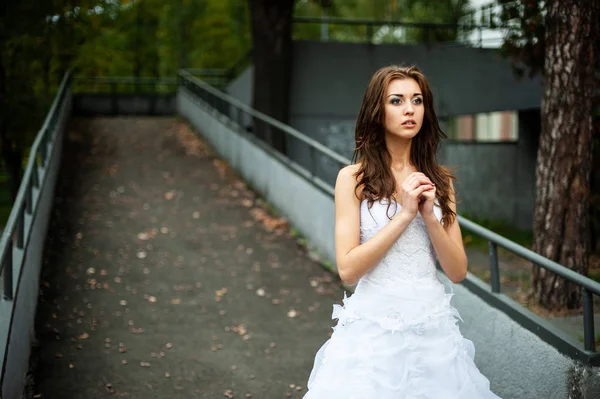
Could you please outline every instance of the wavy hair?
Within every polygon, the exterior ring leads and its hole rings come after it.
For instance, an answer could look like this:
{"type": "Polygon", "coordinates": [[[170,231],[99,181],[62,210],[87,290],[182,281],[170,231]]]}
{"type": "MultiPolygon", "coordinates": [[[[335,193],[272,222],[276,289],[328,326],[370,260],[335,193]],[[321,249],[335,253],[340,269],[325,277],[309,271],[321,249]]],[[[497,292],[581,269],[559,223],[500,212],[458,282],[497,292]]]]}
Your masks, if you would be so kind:
{"type": "Polygon", "coordinates": [[[366,90],[357,120],[355,131],[355,148],[352,161],[359,164],[356,190],[362,189],[362,199],[366,199],[370,208],[376,200],[388,199],[388,212],[396,190],[396,181],[391,170],[391,155],[386,145],[385,136],[385,111],[384,102],[387,89],[391,81],[397,79],[414,79],[420,87],[423,96],[424,116],[422,127],[411,143],[410,160],[417,170],[427,176],[436,185],[436,198],[442,211],[442,222],[447,226],[454,221],[456,214],[450,207],[450,181],[456,179],[449,169],[437,163],[436,155],[440,141],[447,137],[439,126],[433,105],[433,94],[424,74],[414,66],[399,66],[394,65],[380,68],[373,76],[366,90]]]}

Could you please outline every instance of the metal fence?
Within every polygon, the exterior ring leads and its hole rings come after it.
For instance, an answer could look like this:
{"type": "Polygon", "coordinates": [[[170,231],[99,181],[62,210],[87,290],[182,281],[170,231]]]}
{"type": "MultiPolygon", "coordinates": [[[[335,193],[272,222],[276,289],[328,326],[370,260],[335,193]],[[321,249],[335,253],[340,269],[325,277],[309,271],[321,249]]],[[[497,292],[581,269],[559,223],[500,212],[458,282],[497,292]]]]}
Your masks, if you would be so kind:
{"type": "Polygon", "coordinates": [[[348,164],[350,160],[333,151],[324,145],[287,125],[276,120],[258,111],[236,99],[218,90],[186,70],[181,70],[180,75],[180,84],[209,105],[217,112],[226,117],[225,121],[234,123],[239,131],[249,135],[257,144],[305,177],[319,189],[333,196],[333,187],[318,173],[317,162],[317,157],[326,157],[336,169],[348,164]],[[282,148],[276,145],[277,136],[283,135],[288,146],[293,143],[297,147],[301,147],[309,154],[305,163],[289,159],[282,148]]]}
{"type": "Polygon", "coordinates": [[[69,71],[63,79],[49,112],[31,147],[30,156],[22,178],[19,190],[0,242],[0,277],[2,281],[2,298],[0,302],[0,390],[3,398],[20,398],[25,382],[25,378],[29,365],[29,357],[31,344],[34,339],[34,324],[39,288],[39,278],[42,261],[42,254],[54,195],[54,191],[61,158],[63,133],[71,110],[71,75],[69,71]]]}
{"type": "MultiPolygon", "coordinates": [[[[529,330],[570,357],[591,365],[600,365],[600,356],[595,347],[593,295],[600,295],[600,283],[575,272],[505,238],[459,215],[458,221],[462,229],[485,239],[489,244],[489,266],[491,278],[491,286],[471,275],[466,278],[463,284],[491,305],[505,312],[525,328],[529,330]],[[502,293],[497,251],[498,245],[516,255],[581,287],[583,299],[584,344],[568,335],[502,293]]],[[[350,160],[333,151],[306,135],[276,120],[221,92],[185,70],[181,70],[179,76],[181,80],[180,84],[212,108],[216,118],[234,127],[241,135],[254,135],[253,140],[295,170],[318,188],[333,197],[334,187],[319,175],[314,161],[317,156],[327,157],[338,169],[349,164],[350,160]],[[307,164],[299,164],[288,157],[274,146],[276,135],[282,135],[288,140],[293,140],[307,147],[311,155],[307,164]]]]}
{"type": "Polygon", "coordinates": [[[73,114],[86,116],[97,115],[172,115],[176,113],[175,104],[175,95],[178,83],[176,78],[138,77],[90,77],[80,76],[74,78],[72,86],[73,98],[73,114]]]}
{"type": "MultiPolygon", "coordinates": [[[[491,30],[500,30],[497,26],[478,24],[471,20],[466,23],[433,23],[384,20],[377,20],[355,19],[328,17],[302,17],[298,16],[293,18],[293,24],[294,28],[293,35],[294,40],[316,39],[316,37],[307,36],[297,28],[307,25],[321,25],[321,31],[326,32],[329,26],[342,27],[346,28],[346,34],[349,38],[348,41],[362,41],[372,43],[376,42],[377,35],[385,30],[387,33],[394,32],[400,34],[392,35],[395,39],[386,41],[390,43],[418,43],[431,44],[436,43],[472,45],[482,47],[484,43],[483,32],[491,30]],[[477,38],[474,43],[468,38],[472,32],[477,32],[477,38]],[[419,40],[412,40],[405,33],[417,35],[419,40]]],[[[325,37],[321,33],[318,40],[331,40],[329,34],[325,37]]],[[[339,37],[332,40],[340,41],[339,37]]]]}

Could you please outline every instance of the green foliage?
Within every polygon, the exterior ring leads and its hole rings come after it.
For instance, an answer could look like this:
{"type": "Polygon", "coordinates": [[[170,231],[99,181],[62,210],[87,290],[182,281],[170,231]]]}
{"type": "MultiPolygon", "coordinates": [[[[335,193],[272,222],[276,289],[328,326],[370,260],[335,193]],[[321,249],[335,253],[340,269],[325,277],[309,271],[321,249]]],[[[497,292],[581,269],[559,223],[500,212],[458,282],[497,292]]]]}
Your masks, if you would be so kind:
{"type": "Polygon", "coordinates": [[[545,52],[545,33],[544,16],[546,12],[545,8],[548,2],[543,2],[527,0],[498,0],[502,10],[497,17],[495,23],[504,26],[507,31],[501,50],[503,54],[513,59],[513,67],[517,76],[523,76],[526,72],[530,76],[543,72],[545,52]]]}
{"type": "MultiPolygon", "coordinates": [[[[460,215],[514,242],[526,248],[531,249],[533,240],[533,236],[531,231],[527,231],[516,228],[508,222],[500,220],[480,219],[474,217],[466,213],[462,212],[460,215]]],[[[477,235],[473,234],[462,228],[463,241],[466,247],[477,248],[486,251],[488,250],[488,241],[477,235]]]]}
{"type": "MultiPolygon", "coordinates": [[[[366,0],[338,1],[333,0],[331,6],[325,9],[325,16],[347,19],[355,19],[385,21],[399,21],[413,23],[419,23],[458,24],[461,18],[471,12],[468,0],[366,0]]],[[[454,28],[441,28],[429,29],[422,27],[397,27],[385,24],[368,28],[364,25],[345,25],[331,24],[328,28],[328,36],[330,40],[341,41],[371,41],[375,43],[417,43],[455,41],[470,33],[466,30],[460,32],[454,28]]],[[[319,0],[302,0],[297,2],[294,16],[313,17],[321,17],[323,13],[319,0]]],[[[302,23],[294,25],[294,37],[300,39],[318,40],[321,36],[321,25],[317,23],[302,23]]]]}

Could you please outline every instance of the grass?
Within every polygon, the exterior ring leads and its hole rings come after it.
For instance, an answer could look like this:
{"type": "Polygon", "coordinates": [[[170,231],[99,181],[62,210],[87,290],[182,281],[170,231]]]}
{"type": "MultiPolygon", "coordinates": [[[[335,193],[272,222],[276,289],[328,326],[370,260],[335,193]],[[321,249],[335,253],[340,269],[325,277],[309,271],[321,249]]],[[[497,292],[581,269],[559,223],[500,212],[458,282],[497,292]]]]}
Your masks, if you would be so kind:
{"type": "MultiPolygon", "coordinates": [[[[597,347],[600,346],[600,333],[596,333],[595,336],[595,343],[597,347]]],[[[582,343],[586,342],[584,340],[584,337],[580,335],[577,336],[578,341],[582,342],[582,343]]]]}
{"type": "MultiPolygon", "coordinates": [[[[533,240],[532,232],[519,229],[509,224],[508,222],[500,220],[480,219],[473,217],[467,213],[461,213],[460,215],[512,241],[526,248],[531,249],[533,240]]],[[[484,238],[474,234],[462,228],[463,241],[466,246],[479,249],[486,251],[488,250],[488,241],[484,238]]]]}

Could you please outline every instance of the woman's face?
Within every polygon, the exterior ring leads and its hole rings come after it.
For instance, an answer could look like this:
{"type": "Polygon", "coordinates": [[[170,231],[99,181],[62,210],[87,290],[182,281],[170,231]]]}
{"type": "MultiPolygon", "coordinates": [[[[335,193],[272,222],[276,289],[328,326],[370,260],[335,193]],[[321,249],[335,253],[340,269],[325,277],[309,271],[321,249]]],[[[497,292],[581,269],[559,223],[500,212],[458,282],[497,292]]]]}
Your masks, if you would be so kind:
{"type": "Polygon", "coordinates": [[[384,109],[385,113],[385,129],[387,134],[407,139],[412,139],[420,130],[423,123],[424,113],[423,95],[417,82],[414,79],[409,78],[405,79],[395,79],[391,81],[387,88],[384,100],[385,105],[384,109]]]}

